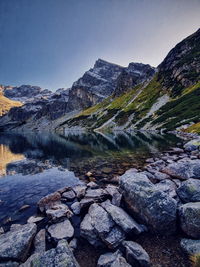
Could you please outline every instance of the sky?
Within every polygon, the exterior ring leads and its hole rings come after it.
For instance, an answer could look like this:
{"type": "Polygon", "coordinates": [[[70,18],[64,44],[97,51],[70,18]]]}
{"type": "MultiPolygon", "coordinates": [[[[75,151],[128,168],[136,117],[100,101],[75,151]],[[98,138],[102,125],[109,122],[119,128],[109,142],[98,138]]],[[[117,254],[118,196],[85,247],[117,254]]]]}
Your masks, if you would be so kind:
{"type": "Polygon", "coordinates": [[[86,71],[92,67],[98,58],[121,65],[126,66],[131,62],[140,62],[156,66],[162,61],[169,51],[180,41],[197,30],[200,26],[200,0],[76,0],[0,0],[0,84],[18,86],[22,84],[30,84],[53,90],[70,87],[86,71]]]}

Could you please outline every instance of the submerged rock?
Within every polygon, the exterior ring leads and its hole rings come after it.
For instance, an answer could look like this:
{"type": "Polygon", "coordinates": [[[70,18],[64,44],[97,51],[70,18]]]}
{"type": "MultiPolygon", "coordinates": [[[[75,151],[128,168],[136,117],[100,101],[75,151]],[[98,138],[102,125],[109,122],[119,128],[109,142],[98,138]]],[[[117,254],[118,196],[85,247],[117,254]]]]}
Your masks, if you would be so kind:
{"type": "Polygon", "coordinates": [[[147,176],[142,173],[131,172],[127,172],[120,177],[120,187],[125,200],[133,214],[135,215],[142,221],[149,226],[151,231],[162,234],[170,234],[175,232],[176,228],[176,214],[177,202],[172,198],[162,191],[158,189],[153,183],[151,183],[147,176]]]}
{"type": "Polygon", "coordinates": [[[142,246],[135,242],[131,241],[124,241],[122,244],[125,249],[126,259],[131,266],[146,267],[150,267],[151,265],[149,256],[146,251],[142,248],[142,246]]]}
{"type": "Polygon", "coordinates": [[[200,202],[200,180],[194,179],[190,179],[188,180],[183,182],[179,188],[177,189],[177,193],[181,199],[184,203],[191,202],[200,202]]]}
{"type": "Polygon", "coordinates": [[[30,247],[37,230],[37,228],[35,224],[31,223],[30,224],[20,225],[22,226],[16,229],[17,230],[12,230],[4,234],[0,235],[0,260],[6,260],[21,261],[25,261],[29,252],[30,247]]]}
{"type": "Polygon", "coordinates": [[[54,224],[48,227],[48,231],[51,237],[57,241],[57,240],[66,239],[64,238],[68,239],[72,237],[73,237],[74,233],[74,229],[69,220],[67,219],[62,222],[54,224]]]}
{"type": "Polygon", "coordinates": [[[162,169],[162,172],[166,173],[171,176],[179,179],[186,180],[192,178],[196,178],[196,179],[200,178],[200,160],[198,159],[196,160],[189,160],[179,161],[175,163],[170,164],[162,169]]]}
{"type": "Polygon", "coordinates": [[[195,202],[197,203],[188,203],[181,206],[179,208],[180,225],[183,232],[190,236],[194,238],[200,238],[200,202],[195,202]]]}
{"type": "Polygon", "coordinates": [[[34,254],[22,265],[20,266],[25,267],[37,267],[39,266],[44,267],[48,266],[49,267],[79,267],[79,265],[74,256],[68,245],[67,241],[63,240],[59,240],[57,247],[49,250],[44,253],[40,254],[39,253],[35,254],[34,254]]]}

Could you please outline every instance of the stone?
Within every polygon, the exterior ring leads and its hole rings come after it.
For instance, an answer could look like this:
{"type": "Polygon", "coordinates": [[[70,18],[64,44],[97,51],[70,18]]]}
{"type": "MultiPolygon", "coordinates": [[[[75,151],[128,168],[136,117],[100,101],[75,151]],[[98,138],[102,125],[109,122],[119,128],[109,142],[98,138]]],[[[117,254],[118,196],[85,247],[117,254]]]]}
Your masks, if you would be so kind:
{"type": "Polygon", "coordinates": [[[169,195],[169,196],[173,198],[177,197],[176,190],[177,187],[175,183],[171,180],[167,180],[169,179],[158,182],[160,183],[155,184],[155,186],[157,189],[162,191],[169,195]]]}
{"type": "Polygon", "coordinates": [[[187,203],[179,207],[179,212],[180,224],[181,228],[185,234],[186,233],[189,236],[197,239],[200,238],[200,202],[196,202],[192,203],[187,203]]]}
{"type": "Polygon", "coordinates": [[[103,200],[107,195],[108,197],[108,193],[103,189],[89,189],[86,191],[85,198],[93,198],[97,200],[103,200]]]}
{"type": "Polygon", "coordinates": [[[83,198],[85,196],[86,188],[88,188],[84,185],[78,185],[74,187],[73,188],[74,193],[75,192],[78,199],[83,198]]]}
{"type": "Polygon", "coordinates": [[[58,243],[57,247],[49,250],[44,253],[38,254],[40,253],[33,254],[25,263],[20,266],[24,267],[36,267],[40,266],[44,267],[48,266],[49,267],[79,267],[79,265],[74,256],[66,240],[60,240],[58,243]]]}
{"type": "Polygon", "coordinates": [[[111,265],[116,259],[116,258],[120,256],[121,258],[122,254],[118,249],[117,251],[113,253],[109,252],[102,255],[100,257],[98,260],[97,267],[107,267],[111,266],[111,265]]]}
{"type": "Polygon", "coordinates": [[[36,225],[32,223],[33,224],[27,224],[23,225],[18,229],[10,231],[1,235],[0,236],[0,259],[3,260],[21,261],[25,261],[27,257],[34,237],[36,233],[37,229],[36,225]]]}
{"type": "Polygon", "coordinates": [[[198,159],[196,160],[179,160],[178,162],[170,164],[162,169],[162,172],[166,173],[171,176],[182,180],[188,180],[186,179],[194,178],[199,179],[200,177],[200,160],[198,159]]]}
{"type": "Polygon", "coordinates": [[[157,181],[161,181],[167,179],[171,178],[170,177],[170,176],[164,173],[157,171],[155,171],[153,175],[153,179],[157,181]]]}
{"type": "Polygon", "coordinates": [[[200,202],[200,180],[194,179],[193,180],[192,178],[185,181],[178,187],[177,192],[177,193],[180,198],[184,203],[191,202],[200,202]]]}
{"type": "Polygon", "coordinates": [[[73,213],[72,212],[67,205],[63,204],[55,204],[55,205],[48,209],[46,211],[47,216],[51,219],[55,221],[61,218],[65,217],[69,218],[72,217],[73,213]]]}
{"type": "Polygon", "coordinates": [[[91,182],[88,183],[87,186],[88,187],[92,189],[96,189],[100,187],[96,184],[96,183],[91,181],[91,182]]]}
{"type": "Polygon", "coordinates": [[[71,208],[74,214],[78,215],[79,213],[80,215],[81,207],[81,206],[79,202],[74,202],[71,206],[71,208]]]}
{"type": "Polygon", "coordinates": [[[69,220],[67,219],[62,222],[57,223],[52,225],[48,227],[48,232],[53,239],[57,240],[66,239],[64,238],[68,239],[72,237],[73,237],[74,233],[74,229],[69,220]]]}
{"type": "Polygon", "coordinates": [[[106,236],[102,237],[103,242],[106,244],[109,249],[113,249],[119,246],[121,243],[125,238],[125,234],[120,227],[116,226],[115,225],[112,229],[106,236]]]}
{"type": "Polygon", "coordinates": [[[89,171],[89,172],[86,173],[87,178],[88,177],[90,177],[94,174],[93,173],[89,171]]]}
{"type": "Polygon", "coordinates": [[[154,159],[152,158],[148,158],[147,160],[146,158],[146,163],[154,163],[154,159]]]}
{"type": "Polygon", "coordinates": [[[10,228],[10,231],[13,231],[21,229],[22,225],[20,224],[12,224],[10,228]]]}
{"type": "Polygon", "coordinates": [[[0,263],[0,267],[15,267],[19,266],[19,263],[11,261],[7,261],[7,262],[0,263]]]}
{"type": "Polygon", "coordinates": [[[55,205],[55,203],[60,203],[61,197],[60,193],[56,192],[51,194],[50,194],[44,197],[38,202],[38,206],[40,211],[43,212],[47,209],[48,209],[55,205]]]}
{"type": "Polygon", "coordinates": [[[73,190],[69,190],[69,191],[63,193],[62,196],[62,197],[67,199],[68,201],[72,201],[76,196],[74,191],[73,190]]]}
{"type": "Polygon", "coordinates": [[[184,145],[185,150],[188,151],[192,151],[199,150],[200,146],[200,139],[198,138],[199,139],[194,139],[188,142],[184,145]]]}
{"type": "Polygon", "coordinates": [[[118,206],[120,206],[122,197],[122,195],[119,191],[117,186],[111,185],[107,185],[105,189],[105,190],[112,198],[112,204],[118,206]]]}
{"type": "Polygon", "coordinates": [[[70,241],[69,246],[72,251],[73,251],[77,248],[78,244],[78,240],[75,238],[74,238],[70,241]]]}
{"type": "Polygon", "coordinates": [[[46,233],[45,229],[41,229],[36,235],[34,239],[34,249],[35,247],[34,253],[41,253],[46,251],[46,233]]]}
{"type": "Polygon", "coordinates": [[[4,231],[3,227],[0,227],[0,235],[4,233],[4,231]]]}
{"type": "Polygon", "coordinates": [[[127,262],[133,266],[149,267],[151,266],[150,259],[148,254],[142,247],[142,246],[135,242],[131,241],[124,241],[123,240],[122,245],[125,249],[126,258],[127,262]]]}
{"type": "Polygon", "coordinates": [[[108,167],[104,167],[100,170],[104,173],[107,174],[111,173],[113,169],[108,167]]]}
{"type": "Polygon", "coordinates": [[[193,255],[200,254],[200,240],[187,239],[183,238],[185,239],[181,239],[180,245],[184,252],[190,255],[193,255]]]}
{"type": "Polygon", "coordinates": [[[80,205],[81,209],[83,209],[87,208],[92,204],[95,202],[97,202],[92,198],[84,198],[80,201],[80,205]]]}
{"type": "Polygon", "coordinates": [[[131,265],[127,263],[127,262],[125,258],[121,256],[120,256],[116,258],[114,262],[109,266],[114,267],[131,267],[131,265]]]}
{"type": "Polygon", "coordinates": [[[29,208],[31,206],[29,205],[24,205],[18,210],[21,212],[29,208]]]}
{"type": "Polygon", "coordinates": [[[36,215],[29,217],[30,218],[26,221],[29,223],[36,223],[44,219],[44,217],[43,216],[39,216],[36,215]]]}
{"type": "Polygon", "coordinates": [[[166,234],[173,234],[176,230],[176,217],[177,201],[166,194],[162,191],[157,189],[155,185],[151,183],[147,176],[142,173],[127,172],[120,177],[120,188],[124,198],[130,210],[130,212],[138,218],[148,226],[151,231],[155,233],[166,234]]]}
{"type": "Polygon", "coordinates": [[[110,215],[115,223],[122,228],[124,232],[128,233],[131,232],[137,235],[143,232],[144,232],[144,230],[142,226],[137,223],[134,219],[121,208],[116,206],[112,205],[109,200],[105,201],[106,202],[101,203],[101,205],[110,215]]]}

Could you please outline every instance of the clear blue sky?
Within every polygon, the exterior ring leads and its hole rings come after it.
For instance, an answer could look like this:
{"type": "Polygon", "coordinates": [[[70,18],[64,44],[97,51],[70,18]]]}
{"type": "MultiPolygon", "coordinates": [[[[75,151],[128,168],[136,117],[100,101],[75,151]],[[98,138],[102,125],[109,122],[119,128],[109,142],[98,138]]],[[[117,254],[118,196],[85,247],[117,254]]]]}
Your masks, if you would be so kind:
{"type": "Polygon", "coordinates": [[[130,62],[142,62],[157,66],[176,43],[195,31],[200,27],[200,0],[77,0],[0,0],[0,84],[12,85],[31,84],[54,90],[61,87],[68,87],[88,69],[93,66],[96,59],[101,58],[125,66],[130,62]]]}

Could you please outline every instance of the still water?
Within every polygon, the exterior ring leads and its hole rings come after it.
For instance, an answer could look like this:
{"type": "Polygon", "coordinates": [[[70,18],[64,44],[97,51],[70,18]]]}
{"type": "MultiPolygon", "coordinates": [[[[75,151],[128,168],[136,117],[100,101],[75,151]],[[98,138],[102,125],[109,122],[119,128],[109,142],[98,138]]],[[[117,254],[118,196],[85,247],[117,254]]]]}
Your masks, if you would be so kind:
{"type": "Polygon", "coordinates": [[[54,134],[45,133],[7,134],[0,134],[0,224],[5,226],[11,223],[21,223],[26,222],[27,218],[36,212],[36,203],[40,198],[65,186],[72,186],[79,183],[87,182],[93,180],[102,185],[110,181],[115,181],[116,177],[122,174],[128,169],[135,167],[140,168],[147,157],[158,154],[171,146],[175,146],[180,140],[173,135],[166,134],[166,135],[139,133],[124,133],[119,132],[114,134],[84,133],[68,134],[65,136],[54,134]],[[23,211],[18,210],[24,205],[30,205],[30,207],[23,211]],[[91,172],[92,176],[88,179],[87,172],[91,172]]]}

